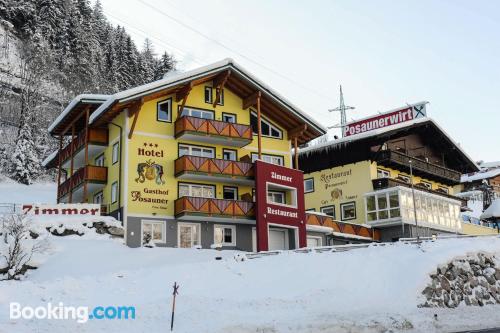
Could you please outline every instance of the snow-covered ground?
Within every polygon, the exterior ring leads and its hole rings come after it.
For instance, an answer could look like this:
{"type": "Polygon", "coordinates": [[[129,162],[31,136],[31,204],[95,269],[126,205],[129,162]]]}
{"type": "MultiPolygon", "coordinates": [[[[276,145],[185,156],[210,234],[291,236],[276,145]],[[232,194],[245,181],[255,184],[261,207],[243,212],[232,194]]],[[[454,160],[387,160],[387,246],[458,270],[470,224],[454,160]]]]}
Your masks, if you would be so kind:
{"type": "Polygon", "coordinates": [[[56,203],[56,196],[57,186],[55,183],[45,182],[36,183],[31,185],[26,185],[20,184],[12,180],[1,177],[0,180],[0,204],[21,204],[40,203],[49,204],[56,203]]]}
{"type": "Polygon", "coordinates": [[[417,332],[443,332],[474,328],[500,327],[500,306],[470,307],[461,306],[456,309],[426,309],[417,307],[423,300],[420,293],[429,281],[428,274],[436,269],[437,265],[468,252],[485,251],[500,254],[500,238],[496,237],[442,240],[417,246],[400,244],[334,253],[288,253],[239,262],[235,260],[233,251],[162,248],[126,248],[120,240],[103,235],[88,234],[83,236],[51,237],[52,250],[39,261],[40,268],[30,272],[24,281],[0,282],[0,332],[165,332],[169,330],[173,282],[180,283],[174,332],[379,332],[394,331],[417,332]],[[48,302],[88,307],[115,305],[136,306],[136,320],[93,320],[80,324],[73,320],[9,320],[9,302],[35,306],[44,305],[48,302]],[[223,260],[214,260],[219,255],[223,260]]]}

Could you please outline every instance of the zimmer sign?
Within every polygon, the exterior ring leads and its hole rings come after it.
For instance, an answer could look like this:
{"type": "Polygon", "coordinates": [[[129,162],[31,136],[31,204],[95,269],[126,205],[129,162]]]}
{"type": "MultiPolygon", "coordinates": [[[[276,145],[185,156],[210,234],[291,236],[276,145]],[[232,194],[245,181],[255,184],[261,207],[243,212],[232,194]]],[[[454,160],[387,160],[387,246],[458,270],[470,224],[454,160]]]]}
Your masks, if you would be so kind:
{"type": "Polygon", "coordinates": [[[26,204],[22,206],[22,210],[23,214],[32,215],[49,215],[53,216],[70,215],[87,215],[100,216],[100,204],[54,204],[50,205],[46,204],[26,204]]]}
{"type": "Polygon", "coordinates": [[[412,105],[377,115],[377,116],[372,117],[346,124],[343,130],[343,136],[345,137],[366,132],[377,129],[410,121],[419,118],[426,117],[426,106],[427,102],[423,102],[418,104],[412,105]]]}

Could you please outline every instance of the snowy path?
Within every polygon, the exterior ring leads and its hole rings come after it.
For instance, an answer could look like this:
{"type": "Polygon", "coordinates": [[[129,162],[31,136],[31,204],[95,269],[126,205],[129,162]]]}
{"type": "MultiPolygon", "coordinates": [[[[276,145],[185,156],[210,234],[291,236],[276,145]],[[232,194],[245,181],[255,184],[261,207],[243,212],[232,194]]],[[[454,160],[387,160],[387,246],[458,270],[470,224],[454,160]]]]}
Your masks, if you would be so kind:
{"type": "Polygon", "coordinates": [[[416,307],[421,301],[419,293],[428,281],[426,274],[453,257],[472,251],[500,252],[500,238],[449,240],[425,244],[422,250],[412,245],[400,245],[362,249],[340,253],[285,254],[241,262],[232,259],[233,252],[221,252],[210,250],[158,248],[128,249],[118,241],[97,238],[53,238],[54,250],[40,269],[33,271],[25,282],[0,282],[0,332],[165,332],[169,328],[172,284],[175,280],[181,285],[177,305],[175,332],[382,332],[387,329],[415,332],[433,332],[456,331],[500,326],[499,306],[489,306],[482,308],[463,307],[453,310],[420,309],[416,307]],[[74,321],[46,320],[8,320],[8,306],[11,301],[34,306],[48,302],[62,302],[68,305],[131,305],[136,307],[136,320],[92,320],[82,325],[74,321]],[[222,261],[213,260],[218,255],[224,256],[222,261]],[[438,320],[434,320],[434,313],[438,313],[438,320]]]}

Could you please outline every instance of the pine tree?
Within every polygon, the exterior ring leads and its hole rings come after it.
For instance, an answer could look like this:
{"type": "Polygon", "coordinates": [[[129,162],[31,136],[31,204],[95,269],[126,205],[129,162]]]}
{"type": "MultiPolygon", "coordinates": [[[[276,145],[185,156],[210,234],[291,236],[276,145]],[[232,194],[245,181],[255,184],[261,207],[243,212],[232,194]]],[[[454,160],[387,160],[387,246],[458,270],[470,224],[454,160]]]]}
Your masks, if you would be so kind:
{"type": "Polygon", "coordinates": [[[159,80],[163,78],[165,74],[174,69],[175,67],[176,62],[174,58],[166,52],[164,52],[160,59],[157,62],[155,70],[154,80],[159,80]]]}
{"type": "Polygon", "coordinates": [[[144,43],[143,50],[141,53],[142,66],[143,66],[142,74],[142,78],[143,78],[141,83],[146,83],[151,82],[155,80],[156,59],[156,55],[154,51],[154,47],[150,40],[146,38],[144,43]]]}
{"type": "Polygon", "coordinates": [[[33,131],[31,126],[31,122],[27,121],[25,116],[22,122],[16,142],[16,146],[11,158],[11,164],[12,162],[10,173],[11,178],[21,183],[28,185],[33,183],[40,173],[41,163],[37,155],[35,143],[33,139],[33,131]]]}

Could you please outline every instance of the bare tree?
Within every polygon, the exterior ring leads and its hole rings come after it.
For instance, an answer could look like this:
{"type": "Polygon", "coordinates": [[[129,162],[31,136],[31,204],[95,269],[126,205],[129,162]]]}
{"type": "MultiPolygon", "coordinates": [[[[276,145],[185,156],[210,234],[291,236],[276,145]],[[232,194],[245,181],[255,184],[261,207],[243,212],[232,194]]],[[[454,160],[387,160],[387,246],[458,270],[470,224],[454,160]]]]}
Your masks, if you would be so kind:
{"type": "Polygon", "coordinates": [[[1,233],[3,239],[0,243],[0,257],[5,261],[6,267],[0,270],[0,276],[3,271],[4,276],[3,280],[19,280],[29,267],[34,254],[45,252],[48,248],[48,243],[46,239],[38,240],[32,239],[29,227],[30,221],[26,215],[15,214],[2,217],[1,233]]]}

